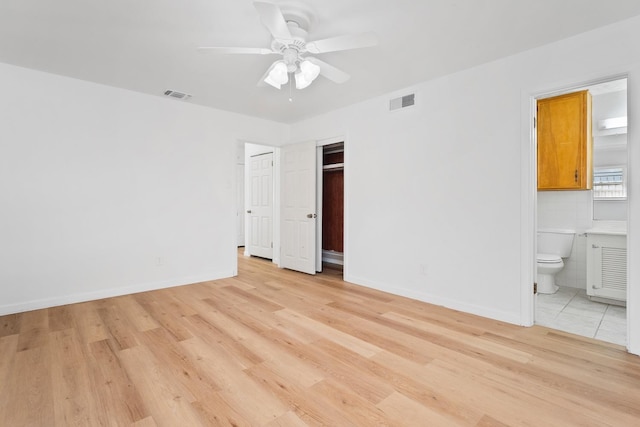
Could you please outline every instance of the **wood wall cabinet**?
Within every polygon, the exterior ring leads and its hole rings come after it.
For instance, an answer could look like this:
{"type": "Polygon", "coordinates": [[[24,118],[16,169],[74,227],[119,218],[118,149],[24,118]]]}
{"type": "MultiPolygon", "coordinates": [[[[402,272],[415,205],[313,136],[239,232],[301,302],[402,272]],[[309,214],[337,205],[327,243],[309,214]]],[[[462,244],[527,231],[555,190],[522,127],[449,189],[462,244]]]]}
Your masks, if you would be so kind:
{"type": "Polygon", "coordinates": [[[537,104],[537,162],[538,190],[587,190],[592,188],[592,180],[593,172],[592,155],[593,145],[591,125],[591,94],[587,90],[539,100],[537,104]]]}

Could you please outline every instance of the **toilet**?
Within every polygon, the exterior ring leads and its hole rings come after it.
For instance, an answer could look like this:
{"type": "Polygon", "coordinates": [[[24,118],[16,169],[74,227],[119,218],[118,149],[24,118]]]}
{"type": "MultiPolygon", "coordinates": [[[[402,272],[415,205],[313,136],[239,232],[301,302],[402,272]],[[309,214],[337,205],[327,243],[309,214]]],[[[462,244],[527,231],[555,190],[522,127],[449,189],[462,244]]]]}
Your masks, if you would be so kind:
{"type": "Polygon", "coordinates": [[[575,234],[575,230],[543,229],[538,229],[537,236],[537,289],[538,293],[547,294],[553,294],[559,289],[555,282],[555,277],[564,267],[563,258],[568,258],[571,254],[575,234]]]}

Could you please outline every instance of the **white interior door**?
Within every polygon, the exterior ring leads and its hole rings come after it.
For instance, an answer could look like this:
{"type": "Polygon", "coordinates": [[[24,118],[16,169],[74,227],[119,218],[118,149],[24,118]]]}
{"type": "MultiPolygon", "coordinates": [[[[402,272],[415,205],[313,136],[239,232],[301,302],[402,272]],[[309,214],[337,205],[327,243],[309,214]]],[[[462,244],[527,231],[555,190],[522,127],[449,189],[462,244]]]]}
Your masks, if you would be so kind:
{"type": "Polygon", "coordinates": [[[273,257],[273,152],[250,157],[250,203],[247,211],[249,219],[249,254],[255,256],[272,259],[273,257]]]}
{"type": "Polygon", "coordinates": [[[281,233],[282,237],[281,248],[281,266],[290,269],[314,275],[316,271],[316,224],[317,220],[316,203],[316,142],[309,142],[290,145],[282,147],[281,156],[281,233]]]}
{"type": "Polygon", "coordinates": [[[244,178],[245,171],[244,164],[238,164],[236,169],[237,192],[236,196],[237,216],[237,247],[245,246],[245,213],[244,178]]]}

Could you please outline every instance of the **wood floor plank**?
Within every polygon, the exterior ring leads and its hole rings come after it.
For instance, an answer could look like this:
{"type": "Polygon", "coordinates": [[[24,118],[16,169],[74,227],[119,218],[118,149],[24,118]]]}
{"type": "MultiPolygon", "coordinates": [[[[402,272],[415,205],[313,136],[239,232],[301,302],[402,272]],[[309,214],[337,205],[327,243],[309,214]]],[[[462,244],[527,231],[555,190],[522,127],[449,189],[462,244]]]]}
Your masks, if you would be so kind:
{"type": "Polygon", "coordinates": [[[181,420],[182,425],[197,426],[204,425],[197,412],[191,406],[189,402],[197,400],[186,388],[179,383],[172,380],[171,376],[165,374],[165,367],[161,365],[150,350],[144,346],[137,346],[119,351],[118,356],[126,370],[128,377],[132,379],[139,391],[144,404],[158,426],[174,426],[177,420],[181,420]]]}
{"type": "Polygon", "coordinates": [[[314,310],[309,310],[308,314],[312,319],[317,320],[330,325],[336,329],[354,336],[366,342],[374,342],[382,349],[396,353],[408,359],[413,360],[419,363],[426,363],[433,358],[429,355],[419,350],[421,346],[422,340],[410,335],[403,333],[374,321],[368,320],[351,314],[335,308],[333,304],[329,304],[331,305],[314,310]]]}
{"type": "Polygon", "coordinates": [[[70,305],[69,308],[72,314],[74,321],[74,326],[77,330],[82,342],[86,344],[107,339],[111,336],[109,332],[98,312],[100,306],[100,302],[89,302],[70,305]]]}
{"type": "Polygon", "coordinates": [[[511,359],[520,363],[526,363],[531,361],[532,357],[530,353],[511,348],[507,346],[498,344],[474,335],[470,335],[455,331],[442,326],[436,325],[402,315],[392,312],[388,312],[382,316],[411,327],[415,327],[445,336],[450,339],[462,343],[466,346],[472,347],[478,351],[484,351],[493,353],[511,359]]]}
{"type": "Polygon", "coordinates": [[[63,306],[53,307],[47,310],[48,314],[48,331],[58,331],[66,329],[74,328],[73,316],[72,318],[71,310],[69,305],[65,305],[63,306]]]}
{"type": "MultiPolygon", "coordinates": [[[[65,328],[50,333],[50,347],[53,367],[51,374],[54,395],[64,397],[54,401],[55,424],[59,425],[80,426],[105,423],[106,419],[100,420],[95,407],[97,402],[90,397],[93,390],[89,375],[88,358],[84,351],[86,347],[81,345],[74,329],[65,328]]],[[[72,325],[73,321],[68,318],[66,325],[72,325]]]]}
{"type": "MultiPolygon", "coordinates": [[[[341,346],[335,345],[330,352],[324,351],[315,343],[309,345],[300,343],[278,330],[271,330],[263,335],[283,347],[288,348],[290,352],[309,366],[313,366],[316,372],[322,372],[322,375],[315,377],[315,382],[309,382],[309,386],[325,378],[330,377],[342,382],[347,382],[352,390],[359,395],[373,403],[377,403],[389,395],[394,390],[385,382],[376,376],[355,368],[351,363],[345,362],[347,350],[341,346]]],[[[286,366],[281,365],[279,370],[271,369],[279,373],[284,379],[291,375],[285,370],[286,366]]]]}
{"type": "Polygon", "coordinates": [[[219,392],[215,392],[201,396],[199,401],[192,402],[191,405],[199,414],[205,425],[209,426],[232,427],[252,427],[251,423],[241,415],[240,411],[234,408],[226,402],[225,399],[219,392]]]}
{"type": "Polygon", "coordinates": [[[20,331],[20,325],[22,316],[21,312],[0,317],[1,320],[0,325],[0,338],[3,337],[18,334],[20,331]]]}
{"type": "Polygon", "coordinates": [[[239,296],[252,305],[263,309],[266,311],[274,312],[285,308],[281,305],[273,302],[268,299],[262,298],[258,295],[252,290],[248,291],[239,288],[234,285],[226,287],[220,290],[226,295],[229,295],[229,292],[239,296]]]}
{"type": "Polygon", "coordinates": [[[93,341],[88,344],[89,350],[93,363],[90,364],[92,384],[94,388],[93,395],[98,404],[97,410],[100,418],[108,420],[110,425],[118,426],[141,422],[148,418],[147,423],[153,422],[137,388],[135,384],[126,371],[119,357],[110,344],[108,339],[100,341],[93,341]]]}
{"type": "Polygon", "coordinates": [[[429,380],[431,384],[436,385],[438,389],[457,395],[460,399],[464,399],[470,407],[502,420],[511,425],[553,425],[564,426],[569,425],[592,426],[600,426],[607,425],[597,421],[582,412],[578,413],[572,411],[568,408],[546,402],[543,397],[518,388],[498,386],[494,383],[489,385],[484,376],[463,370],[459,366],[451,364],[441,360],[437,360],[424,367],[424,374],[429,380]],[[473,387],[465,386],[473,383],[473,387]]]}
{"type": "MultiPolygon", "coordinates": [[[[353,425],[352,421],[338,408],[323,403],[322,396],[318,396],[310,390],[302,388],[294,384],[289,384],[286,380],[267,368],[263,364],[252,367],[246,371],[247,375],[264,386],[275,396],[282,402],[294,411],[297,417],[301,419],[306,424],[314,426],[344,426],[353,425]]],[[[281,415],[270,422],[280,419],[281,415]]]]}
{"type": "MultiPolygon", "coordinates": [[[[472,425],[484,412],[480,409],[471,406],[456,393],[433,384],[425,368],[429,364],[423,365],[405,359],[389,352],[381,352],[370,360],[359,365],[384,378],[394,386],[395,390],[408,398],[421,403],[425,407],[438,413],[448,418],[455,419],[457,423],[472,425]]],[[[461,366],[465,366],[468,370],[480,375],[485,372],[483,368],[473,365],[473,360],[466,359],[461,366]]]]}
{"type": "Polygon", "coordinates": [[[109,333],[109,339],[113,340],[116,343],[119,350],[127,349],[138,345],[134,326],[129,322],[128,317],[124,315],[116,304],[116,300],[109,303],[101,304],[101,307],[97,309],[97,312],[109,333]]]}
{"type": "Polygon", "coordinates": [[[70,425],[159,427],[166,426],[362,426],[375,425],[416,426],[636,426],[640,417],[640,358],[626,353],[622,347],[538,326],[526,328],[447,309],[344,282],[336,270],[315,276],[279,269],[269,261],[239,256],[237,277],[4,316],[0,316],[0,426],[66,427],[70,425]]]}
{"type": "Polygon", "coordinates": [[[254,381],[234,363],[230,361],[222,349],[209,346],[198,338],[193,338],[180,343],[193,358],[204,372],[219,383],[221,390],[219,394],[231,407],[238,408],[247,407],[241,412],[246,420],[253,425],[263,425],[277,418],[289,409],[279,400],[259,383],[254,381]],[[247,403],[251,402],[248,408],[247,403]]]}
{"type": "MultiPolygon", "coordinates": [[[[222,314],[228,318],[241,324],[257,333],[270,329],[271,325],[246,313],[245,309],[252,304],[246,301],[231,303],[229,301],[225,301],[223,297],[215,297],[202,300],[211,306],[211,309],[222,314]]],[[[260,307],[253,306],[253,308],[248,310],[260,310],[264,313],[271,313],[271,318],[273,318],[271,312],[266,312],[260,307]]]]}
{"type": "MultiPolygon", "coordinates": [[[[174,301],[176,300],[165,301],[161,300],[157,301],[146,298],[141,294],[137,294],[135,298],[143,308],[150,315],[152,319],[168,331],[179,341],[194,337],[187,328],[185,322],[185,317],[180,311],[173,311],[171,310],[182,306],[174,301]]],[[[192,314],[191,310],[188,311],[192,314]]]]}
{"type": "Polygon", "coordinates": [[[148,417],[131,424],[132,427],[158,427],[158,424],[156,424],[154,419],[152,418],[154,417],[148,417]]]}
{"type": "Polygon", "coordinates": [[[372,356],[382,351],[380,347],[366,342],[355,337],[332,328],[322,323],[309,318],[289,309],[282,309],[275,314],[291,321],[295,321],[315,333],[320,335],[324,338],[332,340],[366,357],[372,356]]]}
{"type": "MultiPolygon", "coordinates": [[[[0,405],[0,426],[46,426],[55,425],[55,420],[53,407],[54,397],[51,376],[51,368],[52,364],[47,339],[46,343],[27,349],[20,350],[16,353],[12,371],[0,389],[1,396],[0,401],[4,404],[0,405]]],[[[20,342],[17,348],[20,349],[20,342]]]]}
{"type": "Polygon", "coordinates": [[[268,363],[271,368],[275,371],[280,372],[292,382],[299,382],[304,385],[309,386],[323,379],[323,374],[313,367],[305,365],[301,360],[290,354],[287,347],[276,345],[258,332],[247,326],[251,321],[246,322],[247,316],[238,310],[222,312],[218,311],[214,313],[206,313],[211,322],[236,340],[241,341],[243,346],[255,354],[260,354],[264,361],[261,363],[268,363]]]}
{"type": "Polygon", "coordinates": [[[164,374],[170,377],[172,381],[180,384],[193,395],[196,400],[199,395],[207,395],[215,391],[220,390],[220,386],[216,383],[215,379],[208,376],[201,372],[194,362],[169,332],[162,328],[156,328],[143,333],[139,341],[148,348],[155,356],[159,365],[164,367],[164,374]]]}
{"type": "Polygon", "coordinates": [[[290,411],[272,421],[265,426],[269,427],[305,427],[309,425],[299,418],[293,411],[290,411]]]}
{"type": "Polygon", "coordinates": [[[451,426],[467,426],[472,424],[463,423],[455,419],[446,417],[446,415],[437,412],[397,392],[395,392],[377,405],[383,412],[393,425],[416,425],[451,426]]]}
{"type": "Polygon", "coordinates": [[[476,425],[476,427],[508,427],[508,424],[503,423],[500,421],[490,416],[486,415],[482,417],[482,418],[476,425]]]}
{"type": "Polygon", "coordinates": [[[311,389],[320,401],[326,406],[335,408],[349,419],[351,425],[362,426],[391,426],[392,424],[381,409],[369,401],[360,396],[346,385],[331,378],[328,378],[314,385],[311,389]]]}
{"type": "Polygon", "coordinates": [[[18,351],[24,351],[46,345],[48,342],[48,336],[49,318],[47,310],[36,310],[22,313],[20,325],[20,337],[18,347],[18,351]]]}
{"type": "Polygon", "coordinates": [[[160,327],[159,323],[136,301],[135,297],[131,295],[120,297],[115,300],[121,312],[125,314],[137,331],[143,332],[160,327]]]}
{"type": "Polygon", "coordinates": [[[18,345],[19,336],[17,334],[7,335],[9,336],[0,337],[0,385],[4,385],[6,387],[9,382],[9,378],[14,371],[15,373],[14,366],[18,345]]]}
{"type": "Polygon", "coordinates": [[[199,315],[191,316],[187,319],[189,326],[193,332],[195,334],[208,345],[223,348],[227,353],[229,358],[236,363],[243,369],[245,369],[262,362],[264,359],[249,349],[240,342],[234,339],[225,332],[212,324],[199,315]]]}

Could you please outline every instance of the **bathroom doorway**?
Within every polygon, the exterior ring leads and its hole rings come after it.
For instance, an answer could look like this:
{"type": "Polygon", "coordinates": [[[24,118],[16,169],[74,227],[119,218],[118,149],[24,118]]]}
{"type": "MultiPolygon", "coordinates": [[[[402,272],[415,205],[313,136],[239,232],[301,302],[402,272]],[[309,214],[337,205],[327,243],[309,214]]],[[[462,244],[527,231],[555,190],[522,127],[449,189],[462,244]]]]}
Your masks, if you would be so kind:
{"type": "Polygon", "coordinates": [[[627,318],[626,305],[628,268],[626,264],[626,225],[628,213],[628,199],[626,189],[626,173],[628,166],[627,133],[627,78],[619,78],[541,96],[537,100],[587,90],[591,101],[590,128],[593,142],[591,167],[593,172],[592,183],[582,190],[556,190],[536,191],[536,230],[575,230],[572,250],[569,256],[562,259],[564,266],[555,276],[555,281],[559,288],[555,293],[539,293],[534,297],[535,307],[534,319],[536,324],[625,346],[627,345],[627,318]],[[618,236],[609,241],[605,236],[605,248],[595,239],[608,233],[618,236]],[[617,288],[617,292],[599,291],[603,286],[617,288]],[[607,257],[615,256],[613,263],[607,264],[607,257]],[[614,241],[623,243],[610,244],[614,241]]]}

